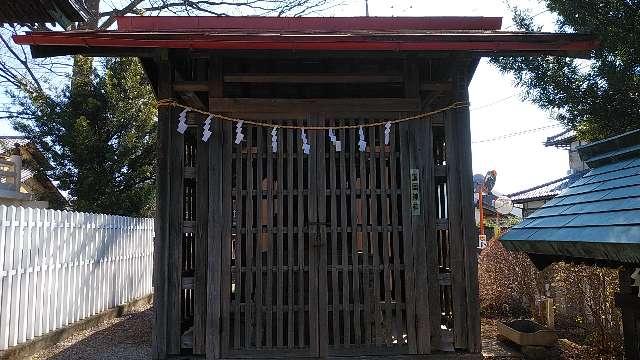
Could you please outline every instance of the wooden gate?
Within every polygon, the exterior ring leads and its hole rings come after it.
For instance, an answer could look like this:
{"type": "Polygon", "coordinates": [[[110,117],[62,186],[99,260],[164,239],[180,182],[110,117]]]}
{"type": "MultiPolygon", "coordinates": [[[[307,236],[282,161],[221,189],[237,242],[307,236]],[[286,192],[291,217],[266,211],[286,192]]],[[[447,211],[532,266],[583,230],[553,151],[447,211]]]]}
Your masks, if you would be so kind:
{"type": "MultiPolygon", "coordinates": [[[[307,131],[306,136],[312,148],[308,155],[302,151],[301,131],[277,130],[277,151],[273,151],[271,128],[245,127],[243,131],[244,140],[240,146],[227,142],[223,152],[225,178],[222,193],[230,199],[223,203],[223,214],[229,217],[229,240],[223,244],[222,299],[222,353],[226,356],[323,356],[327,354],[408,353],[415,340],[413,305],[413,280],[411,232],[406,220],[410,216],[408,148],[398,135],[398,129],[392,129],[389,144],[385,145],[384,127],[364,128],[367,150],[358,151],[359,129],[339,130],[334,133],[341,142],[342,151],[338,152],[324,131],[307,131]]],[[[337,120],[313,116],[306,120],[291,120],[296,124],[359,124],[367,120],[355,118],[337,120]]],[[[226,126],[226,139],[235,139],[236,127],[226,126]]]]}
{"type": "MultiPolygon", "coordinates": [[[[324,245],[320,258],[320,335],[328,354],[340,355],[355,354],[360,355],[386,353],[410,353],[409,343],[415,343],[414,312],[410,302],[413,298],[412,240],[405,219],[409,218],[409,167],[405,137],[399,137],[398,127],[394,125],[389,135],[389,144],[385,145],[384,125],[362,129],[366,146],[364,151],[359,151],[360,128],[335,131],[343,151],[338,152],[325,133],[318,138],[318,162],[317,166],[319,195],[318,212],[321,241],[324,245]]],[[[385,121],[385,118],[343,118],[339,119],[325,118],[322,122],[325,126],[348,125],[385,121]]]]}
{"type": "MultiPolygon", "coordinates": [[[[278,131],[277,152],[272,150],[271,129],[248,127],[244,129],[244,140],[240,146],[227,142],[224,151],[226,174],[223,193],[232,198],[223,210],[224,216],[231,216],[231,240],[224,243],[222,310],[222,353],[229,356],[318,356],[318,250],[320,244],[317,237],[315,173],[316,150],[307,155],[303,153],[300,134],[292,131],[278,131]]],[[[227,126],[227,140],[236,138],[236,127],[227,126]]],[[[314,144],[313,133],[308,133],[309,143],[314,144]]],[[[296,125],[306,121],[297,120],[296,125]]]]}

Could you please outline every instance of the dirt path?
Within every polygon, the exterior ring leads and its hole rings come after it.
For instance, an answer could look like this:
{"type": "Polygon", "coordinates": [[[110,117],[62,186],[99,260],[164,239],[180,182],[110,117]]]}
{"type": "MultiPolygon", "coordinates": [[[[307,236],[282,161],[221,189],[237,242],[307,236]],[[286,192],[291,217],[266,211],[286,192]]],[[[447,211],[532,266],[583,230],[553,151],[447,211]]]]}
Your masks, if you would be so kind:
{"type": "MultiPolygon", "coordinates": [[[[104,360],[110,359],[127,360],[150,359],[152,319],[152,309],[149,305],[145,305],[122,317],[110,320],[94,328],[76,334],[70,338],[50,348],[35,355],[32,359],[41,360],[104,360]]],[[[495,320],[483,319],[482,325],[483,352],[486,359],[505,360],[511,360],[522,359],[522,355],[515,349],[496,340],[497,331],[495,320]]],[[[564,345],[560,357],[561,359],[580,360],[590,358],[581,356],[581,352],[574,349],[566,349],[564,345]]]]}
{"type": "Polygon", "coordinates": [[[108,321],[95,328],[80,332],[68,339],[46,350],[35,355],[32,359],[43,360],[88,360],[121,359],[125,360],[150,359],[152,318],[152,310],[148,305],[124,316],[108,321]]]}

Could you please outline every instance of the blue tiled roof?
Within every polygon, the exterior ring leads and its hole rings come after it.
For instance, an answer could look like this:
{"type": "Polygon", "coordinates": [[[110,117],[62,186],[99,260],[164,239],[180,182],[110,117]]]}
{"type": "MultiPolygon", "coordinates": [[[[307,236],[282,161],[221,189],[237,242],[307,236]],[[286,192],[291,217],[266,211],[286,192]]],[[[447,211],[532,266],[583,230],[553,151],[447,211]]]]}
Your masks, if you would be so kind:
{"type": "Polygon", "coordinates": [[[570,146],[572,142],[576,140],[576,133],[572,130],[566,130],[561,133],[547,138],[545,142],[545,146],[566,147],[570,146]]]}
{"type": "Polygon", "coordinates": [[[560,194],[560,193],[582,177],[587,171],[575,173],[570,175],[538,186],[511,194],[507,195],[514,203],[522,203],[535,200],[548,199],[560,194]]]}
{"type": "Polygon", "coordinates": [[[640,263],[640,146],[640,130],[586,146],[580,149],[581,154],[593,169],[512,229],[502,237],[502,242],[507,249],[525,251],[531,254],[539,254],[578,258],[606,260],[623,263],[640,263]]]}

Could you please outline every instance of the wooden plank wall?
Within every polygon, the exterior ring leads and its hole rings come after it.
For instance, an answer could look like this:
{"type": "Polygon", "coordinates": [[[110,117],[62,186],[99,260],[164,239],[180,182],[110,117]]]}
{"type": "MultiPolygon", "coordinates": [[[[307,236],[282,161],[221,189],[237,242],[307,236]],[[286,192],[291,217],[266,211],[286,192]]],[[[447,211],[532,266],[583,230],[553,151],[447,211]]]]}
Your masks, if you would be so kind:
{"type": "MultiPolygon", "coordinates": [[[[166,175],[158,177],[158,197],[156,247],[154,258],[154,310],[153,358],[162,359],[172,356],[189,354],[204,355],[206,347],[207,286],[208,214],[208,182],[207,145],[199,140],[201,129],[191,125],[183,135],[176,131],[177,114],[181,111],[168,107],[161,107],[158,114],[159,138],[159,155],[158,172],[166,175]]],[[[159,98],[173,98],[172,82],[178,75],[167,51],[159,54],[156,59],[159,74],[157,94],[159,98]]],[[[187,121],[191,124],[198,124],[202,122],[193,112],[187,121]]]]}
{"type": "MultiPolygon", "coordinates": [[[[200,142],[202,117],[197,117],[185,137],[174,131],[177,112],[163,107],[159,111],[159,174],[159,187],[154,286],[156,290],[153,358],[163,359],[169,355],[192,354],[213,359],[228,355],[266,355],[287,349],[292,354],[315,354],[323,356],[350,348],[352,354],[394,347],[397,341],[405,354],[424,354],[455,349],[479,353],[480,347],[475,226],[472,200],[469,112],[466,107],[431,118],[394,126],[390,154],[374,144],[383,142],[383,129],[366,129],[370,152],[357,155],[357,129],[337,132],[352,149],[337,154],[322,132],[307,132],[313,147],[311,156],[302,154],[299,132],[279,131],[281,149],[276,153],[270,152],[270,129],[244,128],[248,140],[239,146],[234,144],[235,124],[214,122],[209,143],[200,142]],[[411,169],[419,172],[420,210],[415,213],[411,210],[411,169]],[[395,259],[382,255],[390,248],[395,259]]],[[[308,123],[336,122],[339,118],[318,114],[323,108],[306,109],[314,100],[294,101],[297,107],[287,108],[285,98],[275,105],[268,100],[268,109],[256,99],[249,108],[227,96],[242,97],[251,87],[224,88],[225,66],[234,66],[215,55],[193,62],[186,74],[177,74],[187,91],[193,83],[205,83],[208,94],[208,110],[280,120],[311,110],[318,112],[306,117],[308,123]]],[[[424,112],[457,101],[468,101],[468,60],[456,60],[451,97],[443,86],[439,100],[425,97],[424,84],[432,81],[431,66],[426,59],[408,59],[403,63],[405,104],[396,101],[392,113],[398,117],[401,109],[415,113],[416,98],[424,112]]],[[[173,98],[173,67],[166,53],[158,55],[159,98],[173,98]]],[[[356,124],[376,117],[342,117],[341,123],[356,124]]],[[[198,102],[203,98],[191,92],[183,98],[198,102]]],[[[256,91],[266,91],[263,84],[256,91]]]]}
{"type": "MultiPolygon", "coordinates": [[[[316,172],[319,176],[318,213],[321,240],[320,267],[321,276],[320,283],[320,338],[324,353],[331,355],[384,354],[408,354],[415,351],[415,340],[412,298],[413,288],[413,254],[411,250],[411,229],[409,216],[402,216],[403,203],[409,200],[401,196],[408,193],[408,186],[399,175],[402,164],[408,165],[408,151],[403,152],[399,127],[392,128],[389,145],[384,146],[384,127],[363,128],[367,147],[364,152],[358,149],[359,129],[337,130],[335,134],[342,144],[342,151],[337,152],[324,132],[318,132],[316,138],[319,149],[324,149],[324,157],[319,157],[316,172]]],[[[345,117],[330,115],[321,116],[322,124],[328,126],[351,125],[383,121],[390,116],[352,113],[345,117]]]]}

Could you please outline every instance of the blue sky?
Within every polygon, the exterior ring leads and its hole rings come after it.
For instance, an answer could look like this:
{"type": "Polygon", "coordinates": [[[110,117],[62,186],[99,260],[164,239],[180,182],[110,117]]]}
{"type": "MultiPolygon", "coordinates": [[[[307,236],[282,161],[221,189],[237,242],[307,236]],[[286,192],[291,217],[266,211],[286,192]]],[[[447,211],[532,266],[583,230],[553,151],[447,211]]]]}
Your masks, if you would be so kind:
{"type": "MultiPolygon", "coordinates": [[[[521,101],[521,90],[515,87],[510,76],[502,74],[484,59],[480,64],[470,87],[472,142],[474,173],[484,173],[494,168],[498,173],[495,191],[503,193],[510,193],[543,183],[566,175],[568,168],[568,156],[566,151],[545,147],[541,144],[547,137],[560,132],[562,128],[557,126],[523,135],[497,141],[483,141],[520,131],[557,125],[546,112],[529,103],[521,101]]],[[[369,0],[370,16],[503,16],[503,29],[511,29],[511,14],[507,2],[503,0],[449,0],[445,1],[427,0],[369,0]]],[[[327,11],[323,16],[364,16],[365,0],[347,0],[344,5],[327,11]]],[[[535,20],[546,26],[545,30],[550,30],[554,20],[535,0],[510,1],[512,5],[531,9],[533,14],[539,14],[535,20]]],[[[0,120],[0,134],[15,134],[6,120],[0,120]]],[[[6,103],[7,99],[0,94],[0,104],[6,103]]]]}

